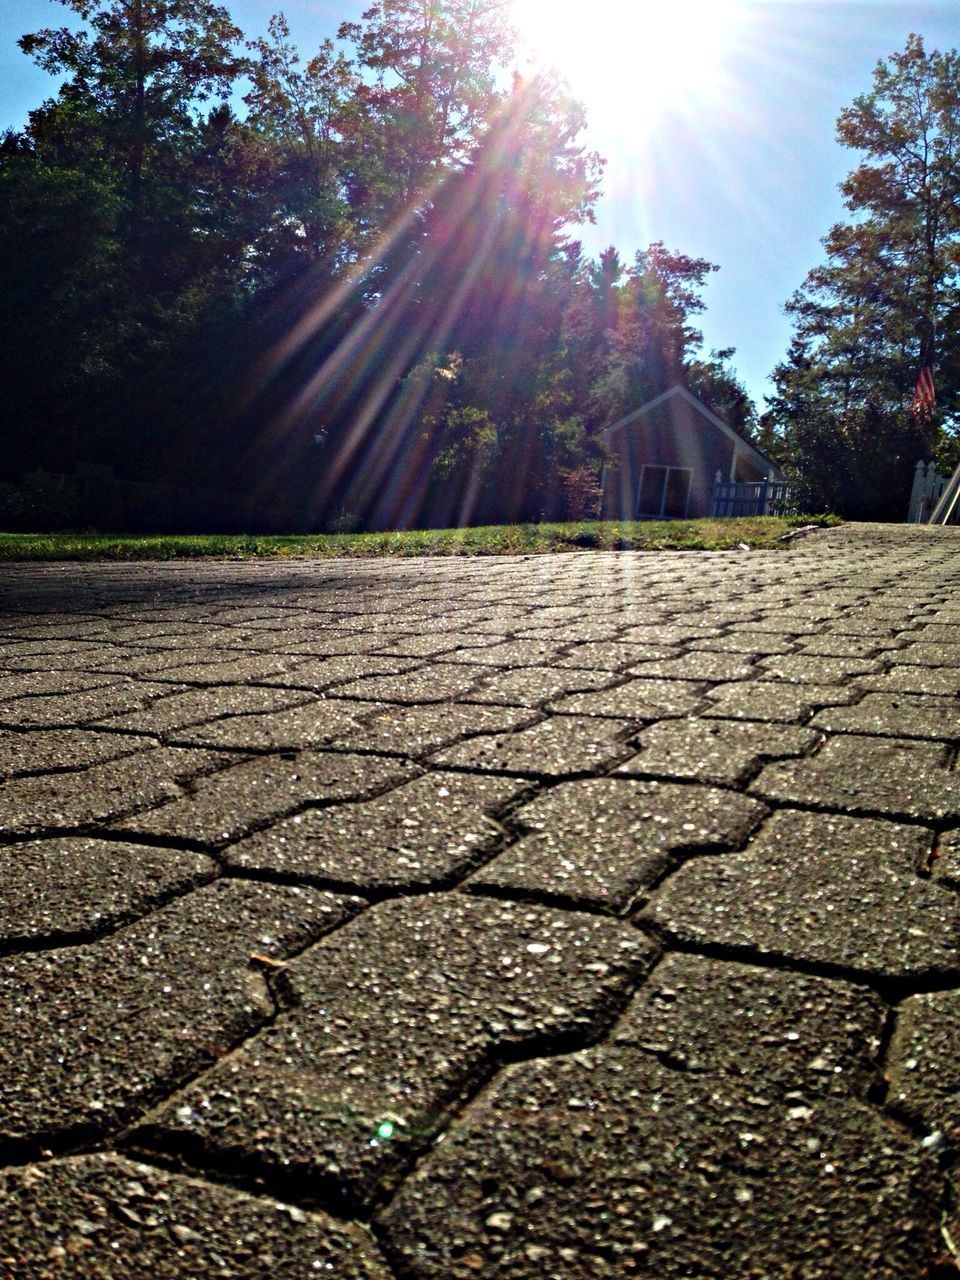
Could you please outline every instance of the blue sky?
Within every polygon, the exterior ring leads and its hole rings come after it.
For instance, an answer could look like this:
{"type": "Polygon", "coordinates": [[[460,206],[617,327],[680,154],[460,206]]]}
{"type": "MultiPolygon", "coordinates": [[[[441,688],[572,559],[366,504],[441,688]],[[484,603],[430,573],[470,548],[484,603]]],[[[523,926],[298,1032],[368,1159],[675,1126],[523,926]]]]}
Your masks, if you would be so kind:
{"type": "MultiPolygon", "coordinates": [[[[844,213],[837,185],[857,159],[834,141],[834,123],[840,110],[869,87],[875,62],[902,48],[910,31],[923,35],[927,48],[950,49],[960,45],[959,0],[728,0],[738,15],[725,44],[717,48],[709,86],[696,85],[686,52],[683,5],[695,7],[695,0],[634,0],[628,8],[621,0],[594,1],[576,8],[579,15],[593,14],[593,26],[577,33],[578,64],[565,69],[574,81],[592,56],[594,75],[582,77],[578,86],[590,123],[585,141],[608,159],[596,226],[587,229],[583,240],[592,253],[614,243],[626,261],[653,240],[720,265],[706,292],[707,311],[701,319],[706,348],[737,347],[733,366],[759,404],[769,387],[768,374],[786,352],[790,331],[782,306],[822,255],[820,239],[844,213]],[[675,89],[655,112],[639,92],[646,83],[666,84],[665,68],[675,89]],[[629,49],[636,56],[611,62],[608,76],[600,60],[604,46],[629,49]]],[[[28,111],[54,90],[53,82],[15,46],[21,33],[64,22],[66,11],[56,0],[10,0],[0,7],[0,128],[21,126],[28,111]]],[[[355,19],[366,5],[355,0],[223,0],[237,23],[251,37],[265,32],[269,14],[282,7],[300,50],[306,55],[344,19],[355,19]]]]}

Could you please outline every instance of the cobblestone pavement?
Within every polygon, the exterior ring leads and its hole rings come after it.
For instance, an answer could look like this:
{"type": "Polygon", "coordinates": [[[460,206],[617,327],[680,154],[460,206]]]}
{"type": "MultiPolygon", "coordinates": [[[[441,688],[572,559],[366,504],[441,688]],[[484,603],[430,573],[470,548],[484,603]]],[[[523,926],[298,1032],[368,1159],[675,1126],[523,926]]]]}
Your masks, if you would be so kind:
{"type": "Polygon", "coordinates": [[[955,530],[864,526],[817,532],[776,553],[601,554],[509,559],[0,567],[0,1278],[432,1278],[948,1278],[960,1236],[949,1173],[960,1138],[960,534],[955,530]]]}

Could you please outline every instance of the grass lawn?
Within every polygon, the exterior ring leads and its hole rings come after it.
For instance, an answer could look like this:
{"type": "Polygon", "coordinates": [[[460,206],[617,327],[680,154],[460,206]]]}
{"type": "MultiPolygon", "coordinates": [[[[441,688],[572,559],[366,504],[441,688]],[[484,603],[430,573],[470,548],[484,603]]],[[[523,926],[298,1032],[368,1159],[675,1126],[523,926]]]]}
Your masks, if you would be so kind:
{"type": "Polygon", "coordinates": [[[208,557],[231,558],[271,558],[286,557],[331,558],[392,556],[506,555],[539,554],[589,549],[640,550],[693,550],[760,549],[787,546],[784,537],[800,525],[840,523],[835,517],[763,517],[654,522],[592,522],[478,527],[474,528],[351,534],[268,536],[226,535],[133,535],[0,533],[0,559],[8,561],[65,560],[142,560],[208,557]]]}

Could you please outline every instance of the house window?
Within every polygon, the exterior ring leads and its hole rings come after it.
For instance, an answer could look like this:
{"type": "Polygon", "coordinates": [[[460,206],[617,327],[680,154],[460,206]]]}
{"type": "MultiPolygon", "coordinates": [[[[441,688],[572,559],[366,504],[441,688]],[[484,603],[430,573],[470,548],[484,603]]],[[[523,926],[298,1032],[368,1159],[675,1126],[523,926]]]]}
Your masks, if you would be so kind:
{"type": "Polygon", "coordinates": [[[643,465],[641,473],[637,510],[637,516],[651,518],[682,518],[686,516],[693,470],[681,468],[643,465]]]}

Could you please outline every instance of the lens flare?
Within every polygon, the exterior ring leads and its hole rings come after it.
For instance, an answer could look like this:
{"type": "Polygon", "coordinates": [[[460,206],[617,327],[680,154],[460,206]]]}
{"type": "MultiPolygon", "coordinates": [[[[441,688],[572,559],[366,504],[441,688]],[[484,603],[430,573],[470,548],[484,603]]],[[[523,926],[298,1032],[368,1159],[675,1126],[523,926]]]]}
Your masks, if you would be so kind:
{"type": "Polygon", "coordinates": [[[535,68],[554,66],[586,104],[594,123],[611,116],[630,120],[630,127],[643,134],[653,129],[660,111],[694,108],[725,92],[725,58],[742,34],[747,15],[741,0],[643,0],[628,7],[615,0],[599,0],[587,8],[573,0],[513,0],[514,22],[521,44],[520,59],[535,68]]]}
{"type": "MultiPolygon", "coordinates": [[[[437,445],[423,425],[423,411],[431,381],[409,373],[457,343],[460,331],[481,307],[494,333],[520,332],[523,318],[529,315],[528,290],[535,290],[554,235],[549,219],[517,217],[523,197],[523,145],[538,111],[540,85],[519,78],[469,167],[440,176],[434,188],[397,219],[378,251],[357,267],[357,274],[309,307],[266,355],[250,381],[258,392],[281,382],[284,402],[276,404],[245,458],[243,471],[251,477],[254,501],[303,478],[312,461],[304,455],[304,442],[324,440],[323,424],[330,417],[348,420],[332,455],[317,469],[314,491],[304,498],[304,521],[308,526],[335,501],[344,513],[363,512],[369,528],[412,528],[423,519],[428,492],[433,489],[433,520],[439,517],[433,464],[437,445]],[[322,337],[359,284],[396,251],[409,259],[330,347],[322,337]],[[420,242],[418,224],[429,205],[434,230],[428,245],[420,242]],[[317,341],[323,349],[315,361],[310,352],[317,341]],[[504,269],[505,249],[513,267],[504,269]]],[[[486,437],[482,429],[462,454],[467,473],[449,488],[452,506],[442,512],[444,524],[463,527],[473,523],[482,487],[486,437]]],[[[498,496],[504,519],[517,518],[527,464],[520,457],[509,471],[518,477],[517,493],[498,496]]],[[[503,376],[509,373],[510,351],[504,354],[503,376]]]]}

